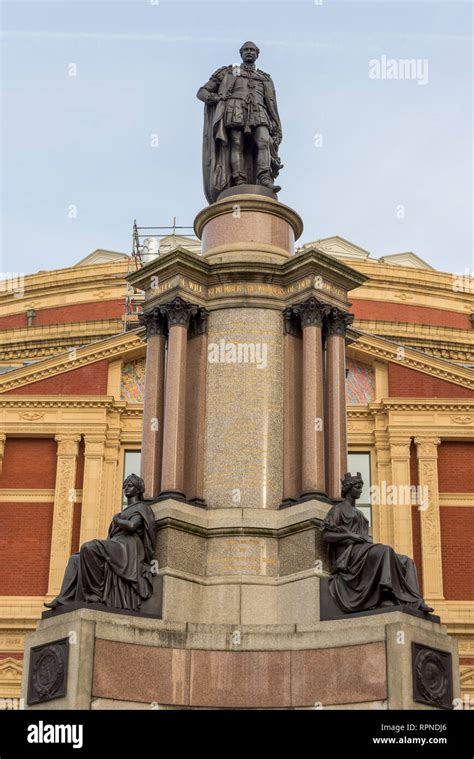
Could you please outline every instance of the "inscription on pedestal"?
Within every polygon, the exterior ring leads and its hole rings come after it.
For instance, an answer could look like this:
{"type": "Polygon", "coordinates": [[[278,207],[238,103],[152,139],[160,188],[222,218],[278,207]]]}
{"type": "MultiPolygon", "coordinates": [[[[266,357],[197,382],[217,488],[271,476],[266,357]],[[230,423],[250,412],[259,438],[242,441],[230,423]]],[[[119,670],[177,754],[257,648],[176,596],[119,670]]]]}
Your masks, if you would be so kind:
{"type": "Polygon", "coordinates": [[[207,575],[213,575],[232,574],[270,576],[276,576],[278,563],[276,542],[268,539],[248,536],[250,537],[220,538],[211,539],[210,543],[207,561],[207,575]]]}

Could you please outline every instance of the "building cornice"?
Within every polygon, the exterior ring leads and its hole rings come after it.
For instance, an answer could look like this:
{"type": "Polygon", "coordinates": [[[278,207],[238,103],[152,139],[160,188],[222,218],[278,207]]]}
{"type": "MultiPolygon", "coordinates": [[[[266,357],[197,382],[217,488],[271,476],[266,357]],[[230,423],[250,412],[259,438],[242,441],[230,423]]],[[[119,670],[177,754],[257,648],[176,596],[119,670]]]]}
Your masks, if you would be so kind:
{"type": "Polygon", "coordinates": [[[55,375],[71,371],[85,365],[103,360],[111,360],[125,355],[130,358],[145,354],[145,347],[142,337],[144,333],[143,327],[79,348],[75,352],[70,351],[26,367],[19,368],[0,376],[0,393],[42,380],[55,375]]]}

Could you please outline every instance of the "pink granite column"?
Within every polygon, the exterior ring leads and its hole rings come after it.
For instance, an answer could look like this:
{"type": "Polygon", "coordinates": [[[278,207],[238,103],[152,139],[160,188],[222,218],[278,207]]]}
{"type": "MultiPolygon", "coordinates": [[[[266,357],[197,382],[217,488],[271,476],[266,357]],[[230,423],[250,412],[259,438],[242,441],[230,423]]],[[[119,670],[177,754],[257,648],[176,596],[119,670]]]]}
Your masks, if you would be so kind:
{"type": "Polygon", "coordinates": [[[341,497],[341,479],[347,471],[347,424],[345,382],[345,334],[347,326],[353,321],[353,315],[341,311],[335,307],[332,307],[327,317],[327,363],[326,367],[327,381],[328,436],[328,448],[327,452],[328,462],[328,494],[330,498],[337,499],[341,497]]]}
{"type": "Polygon", "coordinates": [[[190,322],[188,337],[187,360],[186,416],[187,422],[185,440],[185,490],[188,500],[198,506],[205,507],[204,492],[204,444],[206,397],[206,386],[208,346],[208,313],[205,308],[200,307],[190,322]]]}
{"type": "Polygon", "coordinates": [[[283,315],[284,330],[283,343],[283,367],[284,371],[283,386],[283,498],[280,508],[284,508],[296,502],[301,492],[301,467],[302,391],[302,345],[301,322],[299,316],[295,311],[294,307],[290,306],[284,310],[283,315]]]}
{"type": "Polygon", "coordinates": [[[171,498],[185,499],[184,486],[184,459],[185,437],[186,401],[186,381],[188,326],[191,315],[196,311],[196,307],[177,296],[172,302],[161,307],[162,312],[167,315],[169,332],[164,411],[162,474],[160,499],[171,498]]]}
{"type": "Polygon", "coordinates": [[[322,327],[324,315],[328,308],[312,297],[306,301],[297,305],[297,310],[300,315],[303,334],[303,361],[302,384],[303,391],[302,488],[301,499],[317,498],[325,495],[324,408],[322,327]]]}
{"type": "Polygon", "coordinates": [[[154,308],[140,316],[140,323],[146,327],[147,347],[145,378],[145,390],[142,433],[141,475],[145,482],[145,498],[154,499],[158,497],[161,487],[161,477],[163,438],[163,420],[166,334],[166,319],[159,308],[154,308]]]}

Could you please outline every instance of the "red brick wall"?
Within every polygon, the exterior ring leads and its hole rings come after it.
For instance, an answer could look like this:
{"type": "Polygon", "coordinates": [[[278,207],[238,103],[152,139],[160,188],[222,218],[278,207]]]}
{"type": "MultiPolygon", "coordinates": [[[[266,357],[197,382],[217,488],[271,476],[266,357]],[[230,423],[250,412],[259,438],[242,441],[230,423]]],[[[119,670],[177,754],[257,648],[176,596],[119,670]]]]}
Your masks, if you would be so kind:
{"type": "Polygon", "coordinates": [[[468,388],[462,387],[453,383],[419,372],[400,365],[389,362],[388,366],[389,374],[389,393],[391,397],[412,397],[435,398],[474,398],[474,391],[468,388]]]}
{"type": "Polygon", "coordinates": [[[403,322],[464,329],[471,330],[471,325],[468,314],[459,313],[427,307],[410,305],[354,299],[352,305],[351,312],[355,314],[357,318],[362,319],[403,322]]]}
{"type": "Polygon", "coordinates": [[[0,595],[39,596],[47,593],[53,512],[53,503],[1,503],[0,508],[0,570],[0,595]]]}
{"type": "MultiPolygon", "coordinates": [[[[7,437],[4,458],[2,474],[0,476],[0,488],[17,488],[54,489],[56,474],[56,458],[57,444],[54,438],[13,438],[7,437]]],[[[5,525],[0,522],[0,534],[5,525]]]]}
{"type": "Polygon", "coordinates": [[[418,486],[419,482],[418,475],[418,470],[417,453],[416,444],[412,440],[410,447],[410,484],[413,486],[418,486]]]}
{"type": "Polygon", "coordinates": [[[75,489],[82,489],[83,485],[85,458],[84,459],[85,447],[84,440],[85,439],[81,438],[78,451],[77,466],[76,470],[75,489]]]}
{"type": "Polygon", "coordinates": [[[4,394],[15,395],[103,395],[107,393],[108,360],[102,360],[94,363],[35,382],[5,392],[4,394]]]}
{"type": "Polygon", "coordinates": [[[415,562],[420,586],[421,593],[423,594],[423,574],[422,576],[423,568],[422,559],[421,536],[421,522],[419,510],[417,506],[412,506],[412,528],[413,550],[413,558],[415,562]]]}
{"type": "Polygon", "coordinates": [[[443,441],[438,448],[438,472],[439,492],[444,493],[455,492],[474,493],[474,442],[443,441]]]}
{"type": "Polygon", "coordinates": [[[71,554],[75,553],[79,550],[80,530],[81,517],[82,507],[82,503],[74,503],[73,522],[72,530],[71,549],[71,554]]]}
{"type": "MultiPolygon", "coordinates": [[[[92,302],[77,304],[73,304],[66,306],[36,310],[36,314],[33,321],[33,326],[37,326],[78,322],[113,319],[121,318],[124,313],[124,300],[117,299],[108,301],[92,302]]],[[[26,308],[24,312],[10,315],[0,318],[0,330],[27,327],[26,308]]]]}
{"type": "Polygon", "coordinates": [[[442,555],[444,591],[445,598],[449,600],[474,600],[474,508],[466,507],[454,507],[446,506],[440,508],[442,555]]]}

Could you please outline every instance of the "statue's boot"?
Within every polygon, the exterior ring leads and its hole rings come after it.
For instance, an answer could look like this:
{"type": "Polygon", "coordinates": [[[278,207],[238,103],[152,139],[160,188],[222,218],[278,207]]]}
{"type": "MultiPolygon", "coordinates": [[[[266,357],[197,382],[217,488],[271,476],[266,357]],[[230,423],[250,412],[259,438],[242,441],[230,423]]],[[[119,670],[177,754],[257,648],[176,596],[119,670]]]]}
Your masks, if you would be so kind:
{"type": "Polygon", "coordinates": [[[426,613],[432,613],[434,610],[434,608],[428,606],[424,600],[423,603],[420,605],[419,610],[426,613]]]}
{"type": "Polygon", "coordinates": [[[248,183],[246,175],[242,172],[236,172],[231,175],[231,185],[234,186],[246,184],[248,183]]]}
{"type": "Polygon", "coordinates": [[[45,601],[44,606],[51,609],[54,609],[61,604],[57,597],[51,601],[52,602],[46,603],[45,601]]]}
{"type": "Polygon", "coordinates": [[[267,187],[271,189],[276,193],[277,193],[281,190],[281,186],[274,185],[272,178],[269,171],[265,171],[260,174],[257,178],[257,183],[263,186],[267,187]]]}

